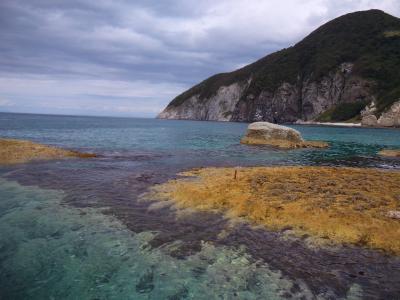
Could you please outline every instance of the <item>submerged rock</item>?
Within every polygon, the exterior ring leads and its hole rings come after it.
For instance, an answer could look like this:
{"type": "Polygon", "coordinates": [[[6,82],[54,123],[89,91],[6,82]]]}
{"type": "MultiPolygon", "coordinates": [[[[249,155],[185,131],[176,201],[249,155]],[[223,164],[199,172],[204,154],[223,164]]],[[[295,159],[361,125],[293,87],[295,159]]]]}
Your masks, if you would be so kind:
{"type": "Polygon", "coordinates": [[[314,141],[304,141],[300,133],[296,130],[288,127],[267,122],[256,122],[249,125],[246,135],[241,139],[241,143],[245,144],[258,145],[270,145],[276,147],[285,149],[304,148],[314,147],[317,148],[324,148],[328,147],[328,144],[324,142],[314,141]]]}
{"type": "Polygon", "coordinates": [[[77,151],[67,150],[49,146],[36,143],[30,141],[10,139],[0,139],[0,164],[10,164],[23,163],[35,160],[42,160],[57,159],[71,157],[76,157],[85,158],[96,157],[96,155],[91,153],[82,153],[77,151]]]}

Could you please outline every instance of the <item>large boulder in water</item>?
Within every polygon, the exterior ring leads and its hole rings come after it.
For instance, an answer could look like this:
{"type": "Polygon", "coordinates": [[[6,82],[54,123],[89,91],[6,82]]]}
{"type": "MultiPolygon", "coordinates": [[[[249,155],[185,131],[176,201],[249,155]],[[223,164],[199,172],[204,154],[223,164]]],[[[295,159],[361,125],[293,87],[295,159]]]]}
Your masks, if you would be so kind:
{"type": "Polygon", "coordinates": [[[299,148],[307,148],[311,147],[320,148],[324,148],[328,147],[328,144],[324,142],[314,141],[304,141],[300,133],[296,130],[288,127],[275,124],[267,122],[256,122],[249,125],[246,135],[241,139],[241,143],[245,144],[258,145],[268,145],[280,148],[288,149],[299,148]]]}

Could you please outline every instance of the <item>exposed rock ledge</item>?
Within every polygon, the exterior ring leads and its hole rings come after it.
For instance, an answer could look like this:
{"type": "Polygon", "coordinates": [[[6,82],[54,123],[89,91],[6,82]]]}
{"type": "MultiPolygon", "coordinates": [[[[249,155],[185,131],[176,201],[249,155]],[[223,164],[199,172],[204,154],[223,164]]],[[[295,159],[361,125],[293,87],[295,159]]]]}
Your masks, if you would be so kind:
{"type": "Polygon", "coordinates": [[[67,158],[77,157],[78,158],[85,158],[96,157],[96,155],[91,153],[83,153],[76,151],[62,149],[32,142],[23,140],[7,139],[0,139],[0,164],[12,164],[23,163],[35,160],[45,160],[67,158]]]}
{"type": "Polygon", "coordinates": [[[318,241],[326,240],[342,243],[351,243],[366,247],[383,249],[400,256],[400,227],[398,210],[400,190],[400,172],[365,168],[300,167],[254,167],[252,168],[211,168],[197,169],[179,174],[186,177],[169,181],[154,188],[148,198],[153,199],[172,201],[181,209],[220,212],[233,219],[239,218],[255,225],[263,225],[272,230],[284,230],[291,227],[300,237],[304,234],[310,235],[318,241]]]}
{"type": "Polygon", "coordinates": [[[304,141],[301,135],[297,130],[287,127],[267,122],[256,122],[249,125],[246,135],[241,140],[241,144],[260,145],[268,145],[284,149],[307,148],[324,148],[328,147],[328,143],[317,141],[304,141]]]}

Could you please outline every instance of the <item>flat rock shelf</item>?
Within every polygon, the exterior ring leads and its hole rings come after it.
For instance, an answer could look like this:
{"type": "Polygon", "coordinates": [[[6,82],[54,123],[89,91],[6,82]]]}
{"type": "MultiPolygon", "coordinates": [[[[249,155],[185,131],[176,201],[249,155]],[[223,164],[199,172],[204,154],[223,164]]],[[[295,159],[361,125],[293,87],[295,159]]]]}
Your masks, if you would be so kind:
{"type": "Polygon", "coordinates": [[[392,218],[387,213],[400,210],[400,172],[362,168],[310,167],[288,167],[213,168],[198,169],[182,173],[183,178],[169,181],[154,188],[151,194],[151,199],[173,200],[179,208],[221,212],[231,219],[240,218],[254,225],[263,225],[273,230],[291,229],[300,236],[307,234],[315,237],[315,242],[328,241],[339,243],[348,243],[369,248],[382,249],[393,254],[400,254],[400,223],[398,219],[392,218]]]}
{"type": "Polygon", "coordinates": [[[84,153],[76,151],[63,149],[45,145],[36,143],[30,141],[13,139],[0,139],[0,164],[11,164],[24,163],[36,160],[46,160],[66,158],[85,158],[96,157],[96,155],[91,153],[84,153]]]}

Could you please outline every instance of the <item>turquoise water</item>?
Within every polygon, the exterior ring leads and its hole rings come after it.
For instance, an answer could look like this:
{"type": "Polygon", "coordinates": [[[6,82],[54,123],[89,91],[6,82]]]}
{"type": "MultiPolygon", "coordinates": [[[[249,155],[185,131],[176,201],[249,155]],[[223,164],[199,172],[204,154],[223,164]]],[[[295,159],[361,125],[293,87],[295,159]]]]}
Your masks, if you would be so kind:
{"type": "Polygon", "coordinates": [[[328,141],[332,146],[326,150],[277,151],[268,148],[243,146],[238,143],[248,124],[137,119],[0,114],[0,137],[27,139],[48,144],[98,153],[100,157],[95,159],[42,162],[0,168],[0,299],[288,299],[357,299],[361,298],[382,299],[397,299],[400,282],[400,263],[398,258],[385,256],[376,251],[348,247],[337,249],[315,249],[307,246],[307,239],[298,240],[285,233],[275,233],[249,227],[244,224],[233,227],[218,214],[194,214],[178,218],[171,207],[149,207],[148,203],[137,200],[150,186],[174,177],[180,170],[202,166],[294,164],[319,165],[336,165],[400,169],[400,160],[379,158],[376,154],[382,148],[400,148],[400,130],[293,126],[301,132],[306,139],[328,141]]]}
{"type": "Polygon", "coordinates": [[[206,155],[207,159],[215,163],[225,163],[229,162],[235,164],[251,163],[258,164],[274,161],[299,163],[326,162],[333,160],[348,160],[353,157],[357,158],[362,157],[374,158],[377,151],[387,147],[400,147],[400,130],[390,129],[349,128],[308,126],[295,125],[290,126],[299,130],[303,135],[305,139],[327,141],[331,143],[330,149],[323,151],[304,150],[300,151],[276,151],[241,145],[237,142],[245,132],[247,124],[241,123],[227,123],[165,120],[121,118],[79,117],[0,114],[0,136],[27,139],[63,147],[79,149],[103,153],[109,156],[128,155],[132,153],[155,153],[175,156],[180,160],[204,160],[206,155]]]}
{"type": "MultiPolygon", "coordinates": [[[[2,200],[0,204],[1,216],[0,221],[1,269],[2,295],[4,299],[176,299],[186,297],[197,299],[211,299],[218,296],[242,299],[255,299],[261,295],[270,299],[279,299],[284,292],[292,287],[293,283],[281,277],[280,273],[269,270],[267,265],[257,267],[243,250],[233,250],[204,243],[201,251],[185,260],[179,260],[168,256],[168,249],[151,250],[148,243],[156,233],[144,232],[134,235],[117,221],[112,218],[104,218],[98,211],[72,209],[61,205],[62,192],[51,190],[43,190],[33,187],[23,187],[14,182],[0,180],[2,200]],[[248,280],[254,280],[255,290],[249,291],[245,286],[248,280]]],[[[301,291],[297,296],[310,295],[309,290],[301,291]]],[[[169,248],[177,246],[172,243],[169,248]]]]}

